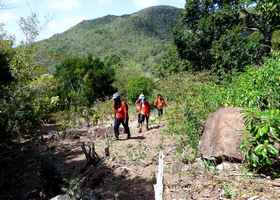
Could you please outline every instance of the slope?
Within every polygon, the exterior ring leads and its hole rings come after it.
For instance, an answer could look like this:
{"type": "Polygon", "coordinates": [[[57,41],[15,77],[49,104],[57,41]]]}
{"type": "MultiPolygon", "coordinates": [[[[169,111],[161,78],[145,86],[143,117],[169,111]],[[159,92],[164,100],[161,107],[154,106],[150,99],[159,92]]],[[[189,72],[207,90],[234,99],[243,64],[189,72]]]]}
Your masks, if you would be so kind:
{"type": "Polygon", "coordinates": [[[171,43],[172,39],[172,30],[176,22],[177,17],[181,13],[181,9],[168,6],[154,6],[129,15],[117,16],[109,15],[98,19],[82,21],[82,22],[61,34],[57,34],[50,38],[37,43],[38,49],[37,57],[41,64],[49,66],[50,64],[54,64],[60,61],[67,55],[73,55],[82,56],[90,54],[94,56],[101,57],[116,55],[121,58],[124,63],[135,63],[148,66],[159,62],[165,46],[171,43]]]}

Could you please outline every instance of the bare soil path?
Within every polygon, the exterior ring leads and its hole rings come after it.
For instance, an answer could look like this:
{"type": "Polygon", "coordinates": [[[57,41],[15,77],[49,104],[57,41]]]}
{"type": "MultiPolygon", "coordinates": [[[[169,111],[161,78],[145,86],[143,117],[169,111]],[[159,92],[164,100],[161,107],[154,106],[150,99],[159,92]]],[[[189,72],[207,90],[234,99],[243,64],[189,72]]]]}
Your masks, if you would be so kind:
{"type": "Polygon", "coordinates": [[[119,140],[114,140],[112,134],[112,126],[108,123],[104,125],[88,129],[89,128],[80,129],[76,132],[75,137],[62,140],[53,141],[49,145],[55,149],[56,155],[64,159],[65,166],[65,175],[72,176],[79,176],[81,171],[85,165],[86,161],[85,157],[80,147],[81,143],[89,143],[94,142],[96,146],[96,153],[102,157],[102,162],[97,168],[93,166],[88,168],[83,174],[82,187],[93,190],[101,199],[112,200],[154,200],[153,184],[155,183],[155,172],[158,160],[158,154],[162,149],[165,155],[164,182],[164,200],[183,200],[196,199],[200,200],[213,199],[250,199],[280,199],[280,187],[273,185],[276,182],[268,179],[252,177],[240,164],[229,164],[224,166],[222,170],[207,170],[202,160],[198,159],[195,163],[189,164],[182,163],[176,154],[177,147],[175,139],[171,137],[161,133],[164,128],[164,123],[154,123],[149,131],[139,134],[137,130],[135,121],[131,121],[132,138],[126,141],[126,135],[121,135],[119,140]],[[104,149],[108,141],[110,144],[110,157],[105,157],[104,149]],[[109,135],[109,139],[105,137],[105,135],[109,135]]]}

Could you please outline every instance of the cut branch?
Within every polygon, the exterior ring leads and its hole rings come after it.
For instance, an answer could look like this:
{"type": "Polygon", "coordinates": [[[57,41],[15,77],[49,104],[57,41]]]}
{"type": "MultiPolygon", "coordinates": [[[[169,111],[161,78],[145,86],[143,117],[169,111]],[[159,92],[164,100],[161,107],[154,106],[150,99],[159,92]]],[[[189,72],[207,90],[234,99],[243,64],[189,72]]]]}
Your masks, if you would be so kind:
{"type": "Polygon", "coordinates": [[[81,148],[83,152],[85,155],[87,162],[86,166],[81,170],[83,171],[88,168],[87,167],[91,165],[95,166],[99,163],[100,159],[98,155],[95,151],[95,146],[93,142],[91,145],[86,145],[84,142],[81,146],[81,148]]]}

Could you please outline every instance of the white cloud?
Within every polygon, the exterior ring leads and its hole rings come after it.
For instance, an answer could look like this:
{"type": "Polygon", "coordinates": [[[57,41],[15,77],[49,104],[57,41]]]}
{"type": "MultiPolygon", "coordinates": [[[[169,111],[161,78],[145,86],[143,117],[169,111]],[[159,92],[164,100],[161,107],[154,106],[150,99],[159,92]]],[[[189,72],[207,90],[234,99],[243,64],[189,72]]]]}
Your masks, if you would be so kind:
{"type": "Polygon", "coordinates": [[[158,0],[132,0],[132,1],[135,5],[139,7],[144,8],[157,5],[161,2],[158,0]]]}
{"type": "Polygon", "coordinates": [[[17,17],[16,14],[11,12],[6,11],[2,12],[4,11],[0,12],[0,23],[4,23],[5,24],[16,20],[17,17]]]}
{"type": "Polygon", "coordinates": [[[97,0],[97,3],[102,6],[109,6],[113,4],[113,0],[97,0]]]}
{"type": "Polygon", "coordinates": [[[59,10],[66,11],[70,11],[80,6],[80,1],[82,0],[48,0],[48,2],[49,8],[59,10]]]}

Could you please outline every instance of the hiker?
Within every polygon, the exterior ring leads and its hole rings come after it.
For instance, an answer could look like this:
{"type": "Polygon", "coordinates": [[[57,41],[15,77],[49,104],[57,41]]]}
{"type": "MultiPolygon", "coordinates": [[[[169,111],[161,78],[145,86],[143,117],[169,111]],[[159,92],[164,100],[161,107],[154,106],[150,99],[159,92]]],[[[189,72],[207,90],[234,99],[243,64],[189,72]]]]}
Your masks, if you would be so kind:
{"type": "Polygon", "coordinates": [[[138,118],[139,128],[139,133],[143,132],[142,131],[142,127],[146,119],[146,130],[149,130],[149,122],[150,110],[150,106],[149,102],[148,102],[143,94],[142,93],[139,97],[139,106],[140,112],[138,113],[140,113],[138,118]]]}
{"type": "Polygon", "coordinates": [[[128,111],[128,106],[126,102],[122,100],[118,92],[113,95],[114,106],[113,104],[114,116],[114,131],[116,139],[119,139],[119,128],[121,124],[123,125],[124,129],[124,131],[127,135],[127,139],[129,139],[131,135],[130,134],[129,126],[128,124],[129,120],[128,111]]]}
{"type": "Polygon", "coordinates": [[[161,94],[158,94],[154,102],[154,105],[158,111],[158,117],[161,117],[163,114],[163,108],[167,106],[167,105],[164,98],[163,98],[161,94]]]}
{"type": "Polygon", "coordinates": [[[141,98],[140,97],[144,94],[141,94],[137,99],[135,103],[137,116],[138,116],[138,123],[137,128],[140,128],[140,124],[141,112],[140,114],[141,108],[141,98]]]}

